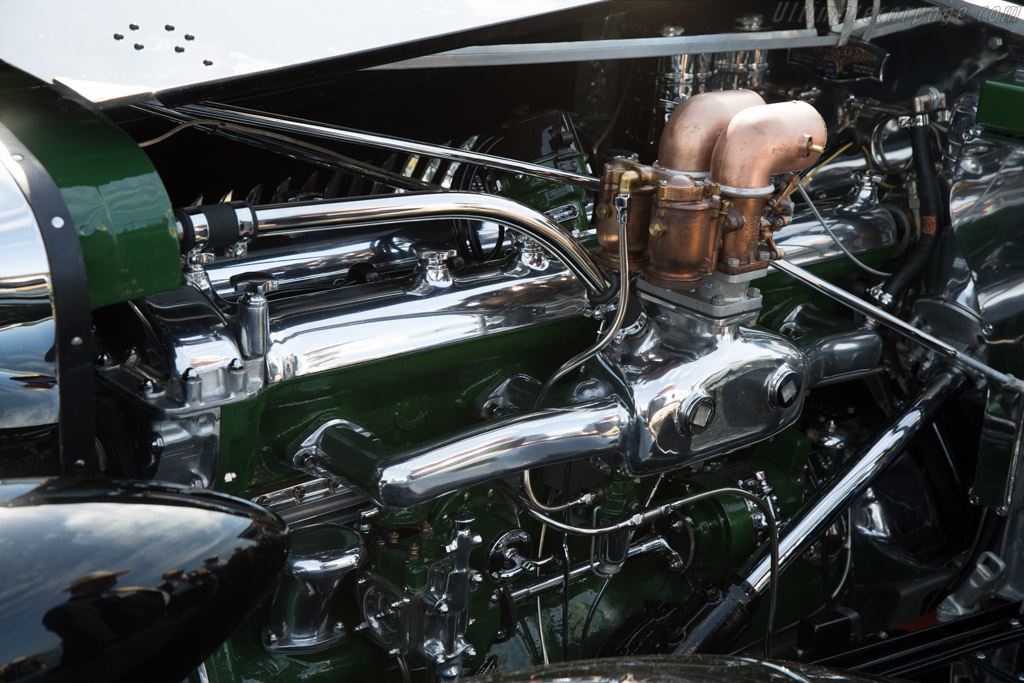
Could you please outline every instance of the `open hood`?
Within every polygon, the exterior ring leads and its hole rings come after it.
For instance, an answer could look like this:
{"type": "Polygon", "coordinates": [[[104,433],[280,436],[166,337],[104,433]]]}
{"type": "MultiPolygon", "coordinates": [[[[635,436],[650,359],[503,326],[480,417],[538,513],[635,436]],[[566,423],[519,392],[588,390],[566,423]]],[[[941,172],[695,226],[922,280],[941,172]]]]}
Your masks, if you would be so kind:
{"type": "Polygon", "coordinates": [[[110,0],[90,5],[87,11],[75,0],[34,3],[0,0],[0,59],[44,81],[61,86],[101,108],[161,96],[170,97],[196,87],[239,85],[256,75],[288,78],[288,70],[302,69],[296,78],[310,77],[312,71],[327,68],[332,73],[459,47],[484,39],[507,38],[524,27],[517,21],[545,14],[552,24],[576,18],[570,10],[596,4],[596,0],[398,0],[384,3],[339,3],[334,0],[304,0],[284,4],[269,0],[216,3],[200,0],[148,4],[130,0],[110,0]]]}

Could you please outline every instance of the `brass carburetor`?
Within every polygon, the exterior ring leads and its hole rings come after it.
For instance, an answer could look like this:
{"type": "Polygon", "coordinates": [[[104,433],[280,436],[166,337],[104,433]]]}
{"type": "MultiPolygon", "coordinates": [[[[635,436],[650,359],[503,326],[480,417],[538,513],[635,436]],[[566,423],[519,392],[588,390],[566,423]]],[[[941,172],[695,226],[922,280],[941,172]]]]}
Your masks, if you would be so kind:
{"type": "Polygon", "coordinates": [[[605,165],[595,213],[599,244],[596,257],[604,265],[618,269],[618,232],[614,198],[622,189],[622,175],[631,170],[631,202],[626,233],[630,271],[644,271],[648,283],[671,290],[686,291],[697,289],[704,277],[716,271],[733,276],[765,269],[769,263],[758,255],[758,245],[789,220],[781,208],[795,185],[792,181],[780,192],[772,184],[773,174],[807,168],[822,153],[826,134],[824,122],[812,105],[796,101],[768,105],[753,91],[739,90],[700,94],[687,100],[674,110],[661,138],[657,163],[649,165],[621,157],[605,165]]]}

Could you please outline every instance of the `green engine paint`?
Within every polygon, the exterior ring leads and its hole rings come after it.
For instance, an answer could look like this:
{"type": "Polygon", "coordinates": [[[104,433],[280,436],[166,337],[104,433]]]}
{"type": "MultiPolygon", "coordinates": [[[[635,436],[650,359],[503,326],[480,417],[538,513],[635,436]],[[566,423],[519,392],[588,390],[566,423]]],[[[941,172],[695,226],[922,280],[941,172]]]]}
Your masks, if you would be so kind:
{"type": "Polygon", "coordinates": [[[70,210],[79,235],[87,273],[91,308],[96,308],[180,287],[179,247],[170,202],[160,178],[144,152],[129,137],[108,120],[57,94],[52,88],[0,62],[0,120],[37,157],[54,180],[70,210]]]}
{"type": "Polygon", "coordinates": [[[1021,116],[1021,112],[1024,107],[1024,83],[1017,82],[1012,76],[1006,78],[990,79],[983,82],[980,88],[976,121],[980,125],[989,130],[1015,136],[1024,135],[1024,120],[1021,116]]]}

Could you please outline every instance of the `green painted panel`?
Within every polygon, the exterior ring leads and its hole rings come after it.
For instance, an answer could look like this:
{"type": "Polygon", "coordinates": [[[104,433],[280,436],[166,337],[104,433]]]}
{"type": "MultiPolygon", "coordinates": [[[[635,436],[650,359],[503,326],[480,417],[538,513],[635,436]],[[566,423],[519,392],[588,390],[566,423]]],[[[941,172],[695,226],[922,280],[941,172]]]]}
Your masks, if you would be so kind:
{"type": "Polygon", "coordinates": [[[123,132],[106,119],[57,94],[52,88],[0,63],[0,120],[33,152],[56,182],[71,212],[79,234],[88,278],[92,309],[177,288],[180,284],[179,247],[170,203],[162,182],[145,153],[123,132]]]}

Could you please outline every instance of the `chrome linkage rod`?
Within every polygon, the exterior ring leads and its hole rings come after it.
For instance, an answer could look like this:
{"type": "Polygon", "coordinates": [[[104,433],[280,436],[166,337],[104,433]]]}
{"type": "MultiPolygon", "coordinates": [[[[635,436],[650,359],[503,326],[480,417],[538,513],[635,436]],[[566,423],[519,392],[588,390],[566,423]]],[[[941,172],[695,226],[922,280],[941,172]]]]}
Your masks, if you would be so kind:
{"type": "Polygon", "coordinates": [[[351,129],[324,123],[221,105],[213,103],[205,103],[169,108],[154,104],[147,105],[146,110],[152,113],[158,113],[160,109],[196,118],[216,120],[293,134],[303,135],[383,149],[393,150],[497,169],[585,187],[592,190],[598,190],[601,182],[598,178],[559,169],[477,152],[351,129]]]}
{"type": "Polygon", "coordinates": [[[954,347],[948,343],[920,329],[798,266],[783,259],[770,261],[770,265],[809,286],[819,292],[857,311],[954,362],[974,371],[1003,386],[1024,393],[1024,382],[1014,376],[999,371],[954,347]]]}

